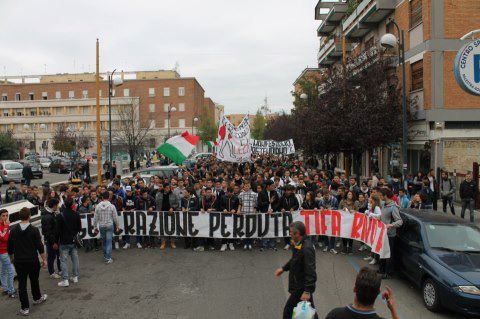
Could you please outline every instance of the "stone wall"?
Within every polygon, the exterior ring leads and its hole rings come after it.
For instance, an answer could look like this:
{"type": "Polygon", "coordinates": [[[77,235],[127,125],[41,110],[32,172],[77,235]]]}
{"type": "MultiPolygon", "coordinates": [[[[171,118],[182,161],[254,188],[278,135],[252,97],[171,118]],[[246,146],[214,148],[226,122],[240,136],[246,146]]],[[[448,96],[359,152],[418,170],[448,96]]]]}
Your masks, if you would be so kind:
{"type": "Polygon", "coordinates": [[[443,159],[444,167],[449,171],[457,170],[457,172],[464,173],[472,170],[473,164],[475,162],[480,162],[480,140],[478,139],[467,140],[461,139],[463,140],[445,140],[444,143],[443,159]]]}

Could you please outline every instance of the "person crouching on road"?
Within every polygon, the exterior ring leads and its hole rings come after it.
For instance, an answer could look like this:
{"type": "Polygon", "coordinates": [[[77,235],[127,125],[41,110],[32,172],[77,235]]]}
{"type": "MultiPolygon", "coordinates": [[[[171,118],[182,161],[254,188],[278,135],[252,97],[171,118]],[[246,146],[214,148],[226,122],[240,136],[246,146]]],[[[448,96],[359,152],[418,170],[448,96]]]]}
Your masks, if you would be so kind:
{"type": "Polygon", "coordinates": [[[69,287],[69,279],[74,283],[78,283],[79,269],[78,251],[76,244],[76,236],[81,230],[81,222],[80,215],[76,212],[73,198],[69,195],[65,201],[65,207],[62,213],[57,216],[57,221],[56,242],[59,243],[62,281],[58,283],[58,287],[69,287]],[[69,255],[72,262],[72,277],[69,278],[68,265],[67,260],[69,255]]]}
{"type": "Polygon", "coordinates": [[[113,262],[111,255],[113,233],[115,226],[118,232],[119,223],[117,215],[117,211],[114,205],[110,203],[109,198],[110,196],[108,191],[104,191],[102,194],[102,200],[95,209],[93,224],[96,232],[100,231],[100,235],[103,242],[103,255],[105,263],[109,264],[113,262]]]}
{"type": "MultiPolygon", "coordinates": [[[[295,221],[290,226],[290,234],[292,241],[292,258],[281,268],[275,270],[275,276],[280,277],[284,272],[289,271],[289,285],[288,289],[290,296],[285,305],[283,313],[283,318],[288,319],[292,318],[293,310],[300,301],[309,301],[314,309],[313,294],[315,290],[315,285],[317,278],[315,260],[315,250],[313,245],[306,235],[306,227],[301,221],[295,221]]],[[[317,313],[314,318],[318,319],[317,313]]]]}

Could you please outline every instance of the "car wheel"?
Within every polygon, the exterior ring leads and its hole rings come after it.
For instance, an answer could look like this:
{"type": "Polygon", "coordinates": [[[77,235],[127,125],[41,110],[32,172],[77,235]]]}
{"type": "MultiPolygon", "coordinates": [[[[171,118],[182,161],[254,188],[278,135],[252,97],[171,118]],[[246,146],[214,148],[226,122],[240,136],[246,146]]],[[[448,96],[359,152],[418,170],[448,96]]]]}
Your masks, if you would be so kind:
{"type": "Polygon", "coordinates": [[[434,312],[438,311],[441,307],[440,302],[437,286],[435,282],[432,279],[428,278],[423,283],[422,288],[423,300],[426,308],[431,311],[434,312]]]}

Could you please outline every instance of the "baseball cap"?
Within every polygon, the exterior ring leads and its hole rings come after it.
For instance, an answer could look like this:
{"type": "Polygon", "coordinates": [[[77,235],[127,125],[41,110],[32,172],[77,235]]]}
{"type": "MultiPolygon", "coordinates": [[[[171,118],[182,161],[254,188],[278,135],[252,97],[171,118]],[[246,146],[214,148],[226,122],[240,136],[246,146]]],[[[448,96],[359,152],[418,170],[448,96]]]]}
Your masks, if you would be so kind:
{"type": "Polygon", "coordinates": [[[129,192],[127,191],[132,191],[132,187],[130,186],[126,186],[125,189],[125,191],[129,192]]]}

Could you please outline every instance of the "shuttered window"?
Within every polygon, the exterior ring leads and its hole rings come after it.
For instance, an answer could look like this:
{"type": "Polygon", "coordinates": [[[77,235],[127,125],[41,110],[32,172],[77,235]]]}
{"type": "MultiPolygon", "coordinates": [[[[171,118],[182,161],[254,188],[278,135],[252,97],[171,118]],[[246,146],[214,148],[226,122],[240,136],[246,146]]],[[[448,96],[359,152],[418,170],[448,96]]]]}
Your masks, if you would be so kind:
{"type": "Polygon", "coordinates": [[[412,64],[411,63],[412,87],[412,91],[423,89],[423,60],[421,60],[412,64]]]}
{"type": "Polygon", "coordinates": [[[422,0],[411,0],[410,3],[410,28],[412,28],[416,26],[422,22],[422,0]]]}

